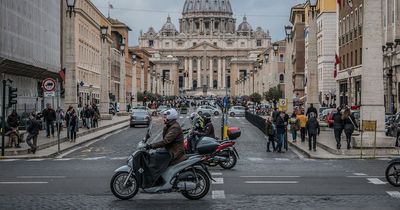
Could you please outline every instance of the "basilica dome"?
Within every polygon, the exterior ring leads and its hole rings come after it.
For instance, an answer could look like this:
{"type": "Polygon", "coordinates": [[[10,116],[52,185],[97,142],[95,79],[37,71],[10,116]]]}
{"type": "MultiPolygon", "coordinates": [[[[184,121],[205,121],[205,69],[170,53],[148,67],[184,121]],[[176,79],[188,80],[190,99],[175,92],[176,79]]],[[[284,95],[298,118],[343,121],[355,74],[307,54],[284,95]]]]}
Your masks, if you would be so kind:
{"type": "Polygon", "coordinates": [[[230,0],[186,0],[184,5],[182,14],[199,13],[223,13],[231,15],[233,14],[231,5],[229,1],[230,0]]]}
{"type": "Polygon", "coordinates": [[[243,21],[240,25],[239,23],[238,30],[236,31],[241,32],[248,32],[252,31],[252,27],[251,26],[247,21],[247,17],[245,16],[243,17],[243,21]]]}

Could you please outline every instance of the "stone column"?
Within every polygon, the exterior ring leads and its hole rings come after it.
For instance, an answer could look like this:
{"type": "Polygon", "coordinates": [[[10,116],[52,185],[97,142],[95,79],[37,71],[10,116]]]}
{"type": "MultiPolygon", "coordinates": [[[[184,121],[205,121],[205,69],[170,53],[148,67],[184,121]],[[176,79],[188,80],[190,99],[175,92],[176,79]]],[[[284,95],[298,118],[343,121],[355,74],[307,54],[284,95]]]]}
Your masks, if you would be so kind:
{"type": "MultiPolygon", "coordinates": [[[[66,69],[65,88],[65,111],[69,106],[73,106],[76,110],[78,103],[77,82],[76,64],[75,37],[76,33],[75,32],[75,15],[70,18],[65,15],[61,15],[64,20],[65,24],[63,30],[67,32],[62,34],[63,38],[63,44],[65,48],[64,65],[66,69]]],[[[63,2],[65,9],[66,7],[65,0],[63,2]]]]}
{"type": "Polygon", "coordinates": [[[217,73],[218,71],[218,77],[217,75],[218,79],[218,89],[220,90],[222,86],[221,71],[221,58],[218,58],[218,68],[217,73]]]}
{"type": "Polygon", "coordinates": [[[141,67],[140,73],[141,77],[140,75],[141,88],[141,92],[144,92],[145,89],[144,84],[145,77],[144,74],[144,67],[145,66],[141,67]]]}
{"type": "Polygon", "coordinates": [[[186,56],[185,61],[185,62],[184,66],[185,64],[184,71],[184,76],[186,75],[186,77],[184,77],[184,87],[185,90],[189,89],[188,75],[187,74],[189,70],[188,69],[188,59],[186,56]]]}
{"type": "Polygon", "coordinates": [[[108,40],[104,41],[106,42],[102,42],[101,49],[101,58],[102,62],[101,71],[101,82],[100,87],[101,91],[100,96],[100,107],[101,119],[106,119],[111,121],[112,117],[109,113],[109,108],[110,104],[109,93],[110,92],[109,87],[110,89],[109,82],[110,64],[109,60],[110,52],[110,44],[108,40]]]}
{"type": "Polygon", "coordinates": [[[200,84],[201,78],[201,61],[200,57],[197,61],[197,78],[198,82],[197,84],[197,88],[201,88],[203,84],[201,82],[200,84]]]}
{"type": "Polygon", "coordinates": [[[190,57],[189,60],[189,73],[188,84],[190,91],[193,87],[193,58],[190,57]]]}
{"type": "Polygon", "coordinates": [[[313,104],[316,109],[319,110],[320,106],[319,102],[318,81],[318,73],[317,40],[317,17],[313,17],[311,14],[309,17],[309,22],[308,45],[306,54],[307,52],[308,56],[307,63],[308,76],[307,74],[308,79],[307,83],[307,105],[313,104]]]}
{"type": "Polygon", "coordinates": [[[226,62],[225,58],[223,58],[222,63],[222,88],[225,89],[227,81],[226,72],[226,62]]]}
{"type": "Polygon", "coordinates": [[[125,77],[126,73],[125,66],[125,58],[122,54],[120,57],[120,79],[119,98],[120,108],[120,112],[126,112],[126,96],[125,77]]]}
{"type": "Polygon", "coordinates": [[[213,89],[213,60],[210,56],[209,67],[210,75],[210,79],[209,83],[210,89],[213,89]]]}
{"type": "MultiPolygon", "coordinates": [[[[380,136],[384,136],[385,120],[384,96],[383,77],[382,71],[383,67],[382,51],[381,42],[376,40],[382,40],[382,6],[381,1],[371,0],[364,0],[363,23],[363,45],[362,54],[363,58],[361,88],[361,120],[377,120],[377,128],[380,132],[380,136]]],[[[379,137],[378,141],[382,139],[379,137]]]]}

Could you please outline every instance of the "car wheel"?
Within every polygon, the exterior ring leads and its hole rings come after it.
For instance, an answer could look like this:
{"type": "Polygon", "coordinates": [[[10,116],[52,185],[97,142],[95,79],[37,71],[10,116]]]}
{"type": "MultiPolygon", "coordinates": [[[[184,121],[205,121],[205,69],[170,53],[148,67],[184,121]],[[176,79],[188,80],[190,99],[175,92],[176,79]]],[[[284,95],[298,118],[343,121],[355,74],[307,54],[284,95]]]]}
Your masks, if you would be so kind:
{"type": "Polygon", "coordinates": [[[214,113],[215,116],[218,116],[219,114],[218,110],[217,112],[216,110],[214,113]]]}
{"type": "Polygon", "coordinates": [[[235,115],[234,111],[233,113],[232,111],[230,114],[231,117],[234,117],[235,115]]]}
{"type": "Polygon", "coordinates": [[[202,115],[202,111],[199,111],[198,114],[201,115],[202,115]]]}

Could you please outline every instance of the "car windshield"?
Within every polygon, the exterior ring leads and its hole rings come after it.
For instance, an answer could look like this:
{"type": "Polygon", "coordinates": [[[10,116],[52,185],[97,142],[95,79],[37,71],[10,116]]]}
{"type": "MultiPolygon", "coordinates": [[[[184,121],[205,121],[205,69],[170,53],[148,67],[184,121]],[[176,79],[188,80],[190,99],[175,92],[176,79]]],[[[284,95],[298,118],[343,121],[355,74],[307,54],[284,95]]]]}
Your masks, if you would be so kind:
{"type": "Polygon", "coordinates": [[[132,115],[135,116],[143,116],[143,117],[147,115],[148,113],[147,112],[135,111],[135,113],[134,111],[132,115]]]}

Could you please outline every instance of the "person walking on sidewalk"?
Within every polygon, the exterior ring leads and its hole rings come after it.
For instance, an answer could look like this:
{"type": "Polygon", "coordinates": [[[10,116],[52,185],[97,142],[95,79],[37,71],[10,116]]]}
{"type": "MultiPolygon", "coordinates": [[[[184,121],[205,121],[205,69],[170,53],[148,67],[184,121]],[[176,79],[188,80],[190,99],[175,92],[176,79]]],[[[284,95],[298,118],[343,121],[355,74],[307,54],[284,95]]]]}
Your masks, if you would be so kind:
{"type": "Polygon", "coordinates": [[[73,109],[74,108],[70,105],[67,110],[66,114],[65,115],[65,120],[67,128],[67,138],[69,141],[70,137],[70,126],[69,122],[71,118],[71,113],[73,109]]]}
{"type": "Polygon", "coordinates": [[[304,114],[304,111],[301,111],[301,114],[297,116],[298,121],[299,119],[300,125],[301,141],[301,142],[305,142],[306,132],[306,124],[308,119],[307,118],[304,114]]]}
{"type": "Polygon", "coordinates": [[[341,136],[343,131],[344,125],[342,117],[341,108],[339,107],[338,106],[337,111],[333,116],[333,120],[334,120],[333,126],[335,138],[337,145],[337,149],[341,149],[341,136]]]}
{"type": "Polygon", "coordinates": [[[41,127],[39,122],[36,120],[36,116],[35,113],[33,113],[29,116],[29,120],[27,129],[28,135],[26,139],[26,143],[30,146],[30,150],[28,150],[34,154],[36,154],[35,153],[37,149],[37,140],[39,133],[41,127]],[[33,142],[30,141],[32,140],[33,142]]]}
{"type": "Polygon", "coordinates": [[[64,122],[65,116],[64,112],[59,106],[56,111],[56,125],[57,131],[60,131],[61,132],[63,126],[62,125],[63,120],[64,122]]]}
{"type": "Polygon", "coordinates": [[[284,123],[285,127],[284,136],[283,146],[286,151],[288,151],[288,129],[289,115],[285,113],[287,112],[283,111],[282,110],[284,117],[284,123]]]}
{"type": "Polygon", "coordinates": [[[70,142],[75,142],[76,140],[76,135],[78,127],[77,124],[78,126],[78,117],[74,109],[72,109],[69,122],[70,132],[70,142]]]}
{"type": "Polygon", "coordinates": [[[342,118],[344,126],[344,130],[346,137],[347,145],[347,149],[351,149],[352,134],[353,134],[355,128],[358,128],[355,118],[351,114],[351,112],[349,108],[346,108],[342,116],[342,118]]]}
{"type": "Polygon", "coordinates": [[[266,122],[266,124],[265,133],[268,138],[267,147],[267,152],[271,152],[270,148],[270,144],[272,144],[272,148],[275,153],[276,149],[275,142],[276,131],[275,126],[273,124],[271,120],[271,117],[267,117],[266,122]]]}
{"type": "Polygon", "coordinates": [[[318,116],[317,110],[313,105],[312,103],[311,103],[309,108],[307,110],[306,115],[309,119],[311,114],[312,113],[316,114],[314,115],[316,119],[318,116]]]}
{"type": "Polygon", "coordinates": [[[282,111],[278,117],[277,116],[276,122],[277,138],[277,149],[276,147],[277,152],[281,153],[285,153],[282,150],[283,142],[284,144],[285,132],[285,122],[284,117],[285,119],[285,113],[283,112],[282,111]]]}
{"type": "Polygon", "coordinates": [[[297,131],[300,130],[300,121],[298,120],[295,112],[293,112],[289,120],[290,130],[292,137],[292,142],[296,142],[297,140],[297,131]]]}
{"type": "Polygon", "coordinates": [[[20,118],[16,111],[17,110],[13,110],[11,114],[7,117],[7,123],[9,127],[11,129],[9,137],[9,145],[12,146],[14,140],[15,146],[16,148],[20,148],[20,145],[19,145],[21,141],[19,133],[18,128],[20,124],[20,118]]]}
{"type": "Polygon", "coordinates": [[[316,149],[316,145],[317,135],[321,134],[320,133],[320,126],[316,118],[314,113],[310,113],[310,119],[307,121],[306,125],[306,129],[308,133],[309,149],[311,151],[313,149],[315,153],[316,149]]]}
{"type": "Polygon", "coordinates": [[[54,109],[53,109],[49,103],[46,106],[47,108],[43,110],[43,114],[44,120],[46,123],[46,134],[47,138],[50,138],[50,132],[54,138],[54,122],[56,119],[56,113],[54,109]]]}

